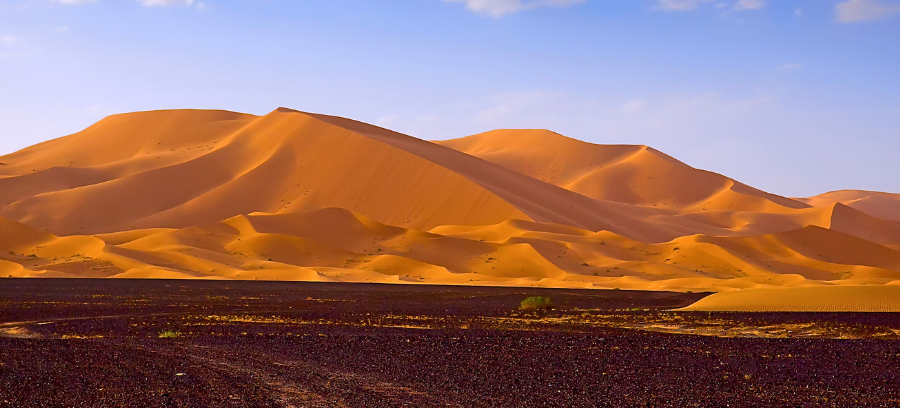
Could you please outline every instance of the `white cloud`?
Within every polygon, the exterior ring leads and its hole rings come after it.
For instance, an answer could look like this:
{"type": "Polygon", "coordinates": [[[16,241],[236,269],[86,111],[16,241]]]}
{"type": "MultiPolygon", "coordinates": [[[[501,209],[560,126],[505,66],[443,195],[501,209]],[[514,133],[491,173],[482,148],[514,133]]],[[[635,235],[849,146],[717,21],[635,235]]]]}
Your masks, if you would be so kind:
{"type": "Polygon", "coordinates": [[[623,113],[630,114],[635,114],[640,113],[645,106],[646,102],[642,100],[632,100],[623,104],[619,107],[619,111],[623,113]]]}
{"type": "Polygon", "coordinates": [[[750,10],[757,10],[761,9],[765,6],[765,2],[761,0],[739,0],[734,5],[733,9],[737,11],[750,10]]]}
{"type": "Polygon", "coordinates": [[[888,17],[894,14],[900,13],[900,5],[884,3],[874,0],[850,0],[837,4],[835,8],[837,15],[837,21],[845,23],[852,23],[876,20],[888,17]]]}
{"type": "Polygon", "coordinates": [[[476,13],[488,15],[495,18],[498,18],[511,13],[531,9],[543,7],[567,7],[585,2],[587,0],[443,0],[446,2],[455,2],[464,3],[468,9],[476,13]]]}
{"type": "Polygon", "coordinates": [[[20,39],[22,38],[6,35],[0,35],[0,45],[7,46],[15,46],[20,44],[22,40],[20,39]]]}
{"type": "Polygon", "coordinates": [[[655,7],[657,9],[669,11],[687,11],[695,9],[699,7],[701,3],[707,2],[711,0],[658,0],[658,1],[655,7]]]}
{"type": "MultiPolygon", "coordinates": [[[[147,7],[158,6],[190,6],[194,4],[194,0],[132,0],[138,2],[147,7]]],[[[66,5],[79,5],[97,2],[100,0],[52,0],[58,3],[66,5]]],[[[201,2],[197,7],[205,7],[201,2]]]]}
{"type": "Polygon", "coordinates": [[[137,1],[143,5],[148,7],[155,6],[191,6],[194,2],[194,0],[133,0],[137,1]]]}
{"type": "Polygon", "coordinates": [[[31,55],[35,49],[27,45],[23,38],[9,35],[0,35],[0,58],[12,58],[25,57],[31,55]]]}
{"type": "Polygon", "coordinates": [[[99,1],[97,0],[52,0],[54,1],[61,4],[68,5],[77,5],[91,3],[99,1]]]}

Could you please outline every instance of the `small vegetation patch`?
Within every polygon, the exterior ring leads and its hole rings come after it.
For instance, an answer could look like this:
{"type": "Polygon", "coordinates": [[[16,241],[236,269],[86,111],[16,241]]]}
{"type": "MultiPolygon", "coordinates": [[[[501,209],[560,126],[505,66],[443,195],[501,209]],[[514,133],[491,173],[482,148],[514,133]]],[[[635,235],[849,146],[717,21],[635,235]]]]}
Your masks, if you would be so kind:
{"type": "Polygon", "coordinates": [[[159,338],[177,338],[181,336],[181,333],[176,331],[166,330],[168,331],[164,331],[159,334],[159,338]]]}
{"type": "Polygon", "coordinates": [[[524,300],[520,303],[520,310],[547,310],[555,308],[555,306],[550,297],[533,296],[528,298],[524,300]]]}

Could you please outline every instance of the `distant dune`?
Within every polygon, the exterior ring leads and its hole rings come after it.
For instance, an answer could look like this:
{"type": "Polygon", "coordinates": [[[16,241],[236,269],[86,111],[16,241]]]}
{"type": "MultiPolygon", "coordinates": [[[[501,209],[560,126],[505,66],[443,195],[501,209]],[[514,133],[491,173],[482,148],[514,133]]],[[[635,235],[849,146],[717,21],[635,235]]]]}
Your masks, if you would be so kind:
{"type": "MultiPolygon", "coordinates": [[[[727,292],[763,288],[766,300],[773,289],[806,287],[829,288],[869,287],[900,281],[900,194],[844,190],[809,198],[787,198],[761,191],[719,174],[696,169],[648,146],[594,145],[544,130],[499,130],[448,141],[430,142],[356,121],[280,108],[263,117],[223,111],[183,110],[143,112],[111,116],[80,132],[0,157],[0,276],[41,277],[244,279],[604,288],[727,292]]],[[[834,304],[859,297],[853,288],[822,292],[834,304]]],[[[754,303],[747,297],[721,294],[706,301],[754,303]]]]}
{"type": "Polygon", "coordinates": [[[879,286],[831,286],[775,289],[757,289],[714,294],[680,310],[691,311],[771,312],[891,312],[895,313],[900,312],[900,285],[883,285],[879,286]]]}
{"type": "Polygon", "coordinates": [[[853,190],[843,190],[822,194],[818,196],[807,198],[801,198],[796,200],[815,206],[825,206],[837,203],[843,204],[867,213],[876,217],[900,222],[900,194],[894,194],[877,192],[853,190]]]}

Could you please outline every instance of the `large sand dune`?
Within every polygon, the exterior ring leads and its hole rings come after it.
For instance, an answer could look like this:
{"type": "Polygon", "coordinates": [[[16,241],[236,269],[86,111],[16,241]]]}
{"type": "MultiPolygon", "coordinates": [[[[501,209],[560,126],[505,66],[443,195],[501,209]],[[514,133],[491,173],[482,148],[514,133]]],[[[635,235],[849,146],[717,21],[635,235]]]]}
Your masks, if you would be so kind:
{"type": "Polygon", "coordinates": [[[111,116],[80,132],[0,157],[0,275],[19,277],[84,277],[250,279],[466,284],[705,291],[879,285],[900,281],[900,195],[847,190],[799,200],[770,194],[715,173],[696,169],[647,146],[594,145],[542,130],[500,130],[448,141],[429,142],[356,121],[280,108],[263,117],[222,111],[185,110],[145,112],[111,116]]]}

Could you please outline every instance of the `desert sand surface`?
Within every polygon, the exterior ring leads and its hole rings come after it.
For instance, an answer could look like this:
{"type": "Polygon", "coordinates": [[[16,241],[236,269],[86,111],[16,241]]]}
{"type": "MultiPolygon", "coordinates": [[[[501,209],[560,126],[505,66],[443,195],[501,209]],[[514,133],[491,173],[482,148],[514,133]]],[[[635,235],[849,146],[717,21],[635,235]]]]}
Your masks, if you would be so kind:
{"type": "Polygon", "coordinates": [[[900,221],[900,194],[895,194],[878,192],[854,190],[842,190],[823,194],[813,197],[795,199],[814,206],[823,206],[838,203],[844,204],[880,218],[896,221],[900,221]]]}
{"type": "Polygon", "coordinates": [[[900,285],[883,285],[881,286],[845,286],[786,288],[778,289],[756,289],[718,293],[705,298],[681,310],[690,311],[762,312],[770,311],[781,312],[804,312],[808,311],[827,312],[900,312],[900,285]]]}
{"type": "MultiPolygon", "coordinates": [[[[500,130],[434,143],[353,120],[280,108],[262,117],[225,111],[187,110],[140,112],[111,116],[80,132],[43,143],[0,157],[0,276],[266,280],[517,286],[726,292],[791,288],[822,288],[829,304],[818,304],[819,296],[806,296],[809,311],[866,298],[850,287],[894,286],[900,279],[900,194],[842,190],[809,198],[790,198],[768,193],[719,174],[694,168],[648,146],[590,144],[545,130],[500,130]]],[[[878,301],[860,309],[896,308],[896,303],[878,301]]],[[[751,298],[725,294],[712,298],[730,302],[751,298]]],[[[782,304],[792,310],[802,306],[782,304]]]]}

